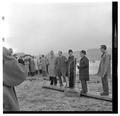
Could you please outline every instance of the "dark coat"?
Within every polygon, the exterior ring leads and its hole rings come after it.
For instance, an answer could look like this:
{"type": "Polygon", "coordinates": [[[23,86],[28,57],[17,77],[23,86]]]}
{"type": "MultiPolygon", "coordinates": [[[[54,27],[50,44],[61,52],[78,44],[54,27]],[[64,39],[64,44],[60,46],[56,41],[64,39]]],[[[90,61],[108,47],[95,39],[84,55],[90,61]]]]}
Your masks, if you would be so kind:
{"type": "Polygon", "coordinates": [[[74,72],[75,64],[75,60],[74,56],[69,57],[71,56],[68,57],[67,65],[68,73],[70,72],[74,72]]]}
{"type": "Polygon", "coordinates": [[[86,56],[82,58],[81,58],[80,62],[80,66],[78,67],[79,69],[79,78],[80,80],[84,80],[89,81],[89,61],[87,57],[86,56]]]}

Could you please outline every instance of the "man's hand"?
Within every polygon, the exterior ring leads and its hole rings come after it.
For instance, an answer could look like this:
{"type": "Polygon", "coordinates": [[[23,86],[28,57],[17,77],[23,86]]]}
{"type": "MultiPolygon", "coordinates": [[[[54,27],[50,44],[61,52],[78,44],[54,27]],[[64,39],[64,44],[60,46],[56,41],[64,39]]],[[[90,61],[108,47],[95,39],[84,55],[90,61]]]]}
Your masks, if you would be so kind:
{"type": "Polygon", "coordinates": [[[78,70],[80,67],[78,64],[77,66],[78,70]]]}

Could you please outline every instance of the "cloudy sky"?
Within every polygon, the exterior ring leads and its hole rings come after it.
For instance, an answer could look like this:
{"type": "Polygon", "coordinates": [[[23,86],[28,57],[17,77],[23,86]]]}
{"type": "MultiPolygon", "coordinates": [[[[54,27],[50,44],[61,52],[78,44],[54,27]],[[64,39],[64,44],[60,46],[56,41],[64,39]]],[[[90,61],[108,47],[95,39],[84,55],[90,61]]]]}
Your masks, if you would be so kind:
{"type": "Polygon", "coordinates": [[[56,52],[59,50],[66,52],[70,49],[77,50],[95,48],[99,47],[99,45],[104,44],[111,46],[112,38],[112,2],[104,3],[51,3],[44,3],[46,4],[40,3],[15,3],[15,2],[9,5],[9,13],[5,16],[5,20],[4,23],[7,24],[8,29],[6,29],[7,31],[5,42],[8,46],[13,48],[14,50],[18,52],[22,52],[34,54],[45,53],[50,52],[48,51],[53,50],[56,52]]]}

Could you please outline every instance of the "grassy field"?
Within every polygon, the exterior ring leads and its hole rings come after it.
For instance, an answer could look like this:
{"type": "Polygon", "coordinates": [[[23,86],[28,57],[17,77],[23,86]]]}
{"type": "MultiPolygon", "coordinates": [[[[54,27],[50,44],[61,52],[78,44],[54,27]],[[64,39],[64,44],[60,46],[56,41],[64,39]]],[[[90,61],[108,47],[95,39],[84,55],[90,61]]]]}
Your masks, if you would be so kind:
{"type": "MultiPolygon", "coordinates": [[[[62,92],[55,91],[47,89],[43,89],[42,86],[44,84],[43,77],[37,76],[35,76],[33,81],[27,80],[23,82],[23,83],[16,87],[16,91],[18,98],[21,111],[112,111],[112,102],[103,101],[89,98],[81,97],[68,97],[62,92]]],[[[90,80],[88,83],[88,87],[90,92],[102,92],[102,87],[100,78],[99,78],[95,76],[90,76],[90,80]]],[[[109,79],[109,83],[110,93],[112,92],[112,81],[113,80],[109,79]]],[[[78,89],[82,89],[81,88],[80,82],[79,84],[77,79],[77,83],[76,86],[78,89]]],[[[47,85],[48,84],[50,83],[46,81],[47,85]]]]}

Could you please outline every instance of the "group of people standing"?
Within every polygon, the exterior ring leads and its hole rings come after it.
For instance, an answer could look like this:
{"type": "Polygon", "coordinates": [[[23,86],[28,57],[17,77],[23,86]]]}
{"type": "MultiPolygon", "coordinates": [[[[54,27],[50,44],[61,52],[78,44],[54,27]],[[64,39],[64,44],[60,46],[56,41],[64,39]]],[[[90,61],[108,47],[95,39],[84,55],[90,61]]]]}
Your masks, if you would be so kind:
{"type": "MultiPolygon", "coordinates": [[[[63,82],[66,82],[65,87],[74,88],[75,86],[75,79],[76,75],[75,71],[76,67],[76,60],[74,56],[73,55],[73,51],[71,50],[68,51],[69,56],[68,59],[64,56],[62,55],[62,51],[59,51],[58,53],[58,57],[55,57],[54,52],[52,51],[50,52],[50,56],[48,60],[48,69],[50,80],[50,85],[57,85],[57,78],[55,77],[58,77],[61,88],[63,86],[63,82]],[[67,81],[67,79],[69,82],[69,87],[67,81]]],[[[102,53],[101,58],[97,75],[101,77],[102,84],[103,88],[103,92],[99,94],[102,96],[106,96],[109,95],[108,77],[112,76],[111,75],[111,55],[107,53],[107,49],[106,45],[101,45],[100,50],[102,53]]],[[[82,88],[81,93],[86,93],[88,92],[87,81],[89,81],[89,60],[86,55],[86,51],[81,49],[80,54],[81,59],[80,57],[79,65],[77,67],[79,70],[79,79],[81,82],[81,84],[82,88]]]]}
{"type": "MultiPolygon", "coordinates": [[[[14,87],[20,84],[26,79],[28,70],[25,67],[25,63],[21,56],[17,61],[12,53],[12,50],[10,49],[3,48],[3,110],[6,111],[18,111],[20,110],[16,94],[15,89],[14,87]]],[[[48,72],[50,81],[50,85],[57,85],[57,77],[58,77],[60,85],[61,86],[63,86],[63,82],[67,83],[66,84],[65,86],[70,88],[74,88],[75,86],[75,75],[76,61],[73,55],[73,51],[69,49],[68,53],[69,55],[68,59],[64,56],[62,55],[62,51],[59,51],[58,53],[58,57],[55,56],[53,51],[50,52],[50,55],[47,60],[47,65],[40,65],[37,61],[39,73],[41,73],[41,68],[42,70],[43,68],[42,72],[46,73],[45,72],[47,69],[48,67],[48,72]],[[69,86],[68,87],[67,78],[69,82],[69,86]]],[[[102,53],[101,58],[101,59],[97,75],[101,77],[103,88],[103,92],[99,94],[102,96],[110,95],[109,94],[108,77],[110,76],[111,72],[111,66],[110,62],[111,58],[110,54],[107,53],[107,49],[106,45],[101,45],[100,49],[102,53]]],[[[79,70],[79,78],[81,81],[82,88],[81,92],[83,93],[87,93],[88,90],[87,85],[87,81],[89,81],[89,60],[86,56],[86,52],[85,50],[81,50],[80,53],[81,58],[79,62],[79,65],[77,66],[79,70]]],[[[32,57],[29,63],[33,65],[35,64],[34,59],[34,57],[32,57]]],[[[46,62],[46,59],[45,61],[44,56],[41,57],[43,58],[39,58],[41,64],[42,64],[42,61],[46,62]]],[[[30,65],[30,70],[32,70],[31,67],[30,65]]],[[[35,73],[35,68],[33,72],[35,73]]]]}
{"type": "MultiPolygon", "coordinates": [[[[66,82],[65,87],[73,88],[75,87],[76,69],[76,60],[74,56],[73,57],[73,52],[74,51],[70,50],[69,49],[68,54],[69,55],[68,60],[66,57],[62,55],[62,51],[59,51],[58,53],[58,57],[55,57],[54,52],[52,51],[50,52],[50,56],[48,62],[49,62],[48,69],[50,80],[50,85],[55,85],[56,87],[57,83],[57,78],[55,77],[58,77],[61,88],[63,86],[63,82],[66,82]],[[69,86],[68,84],[69,81],[69,86]]],[[[80,63],[79,67],[78,65],[79,71],[79,78],[81,81],[82,87],[82,91],[80,92],[86,93],[87,91],[87,81],[89,81],[89,61],[87,57],[86,56],[86,51],[84,50],[83,49],[80,53],[81,58],[80,63]]]]}
{"type": "Polygon", "coordinates": [[[18,60],[18,62],[23,64],[24,65],[25,65],[28,75],[28,76],[32,76],[36,75],[41,74],[44,76],[46,76],[47,72],[47,60],[45,56],[43,54],[41,57],[40,56],[38,60],[37,57],[33,56],[30,57],[26,59],[22,57],[21,56],[18,60]]]}
{"type": "Polygon", "coordinates": [[[56,87],[57,83],[57,78],[58,76],[60,87],[64,86],[63,85],[63,82],[67,83],[65,85],[66,88],[68,85],[67,81],[68,79],[66,78],[69,74],[69,86],[70,88],[74,88],[74,76],[75,78],[74,74],[75,64],[75,59],[73,55],[73,51],[71,50],[69,50],[68,53],[69,55],[68,60],[63,54],[62,56],[62,51],[59,51],[58,53],[58,57],[55,56],[53,51],[50,52],[50,55],[48,59],[48,72],[50,81],[50,85],[55,85],[56,87]]]}

